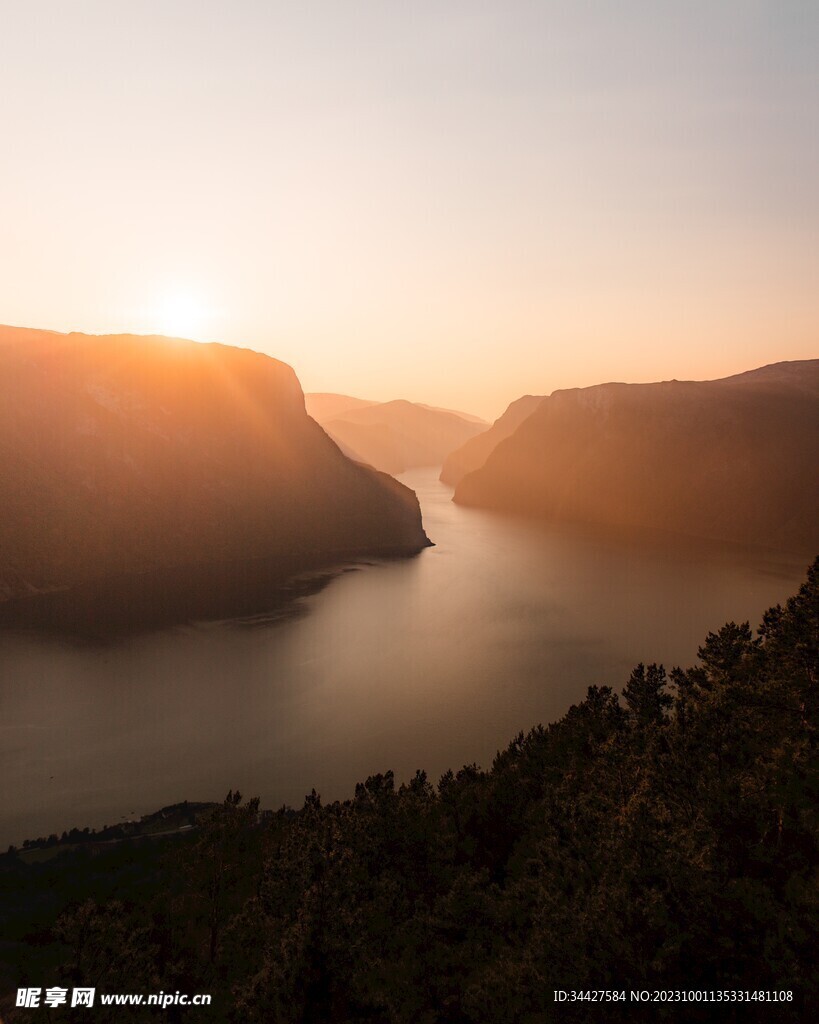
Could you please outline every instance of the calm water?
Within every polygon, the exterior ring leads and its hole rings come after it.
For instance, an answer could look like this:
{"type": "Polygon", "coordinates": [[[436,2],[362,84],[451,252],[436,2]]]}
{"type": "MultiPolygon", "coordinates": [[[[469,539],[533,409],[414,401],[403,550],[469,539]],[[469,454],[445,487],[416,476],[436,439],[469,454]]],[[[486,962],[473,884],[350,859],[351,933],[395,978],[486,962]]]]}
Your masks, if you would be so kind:
{"type": "Polygon", "coordinates": [[[327,799],[351,795],[355,782],[392,767],[400,781],[422,766],[435,780],[445,769],[474,761],[486,766],[517,732],[561,716],[592,682],[622,686],[638,660],[691,664],[706,633],[729,619],[758,621],[764,608],[793,594],[802,580],[807,561],[695,542],[672,546],[668,542],[584,528],[544,527],[455,506],[433,471],[415,471],[402,478],[419,493],[427,531],[437,546],[408,561],[365,566],[340,576],[301,604],[302,615],[278,621],[210,623],[141,636],[100,647],[10,635],[0,636],[0,844],[67,828],[111,824],[183,799],[221,799],[230,787],[262,798],[263,806],[297,803],[313,786],[327,799]]]}

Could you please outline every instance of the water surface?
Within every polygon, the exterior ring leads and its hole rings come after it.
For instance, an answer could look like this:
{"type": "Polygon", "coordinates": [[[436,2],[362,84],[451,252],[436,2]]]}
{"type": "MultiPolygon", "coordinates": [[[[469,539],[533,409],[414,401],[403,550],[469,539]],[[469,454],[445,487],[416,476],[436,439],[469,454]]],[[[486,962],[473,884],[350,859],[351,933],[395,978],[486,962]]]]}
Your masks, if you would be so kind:
{"type": "Polygon", "coordinates": [[[594,683],[622,686],[638,660],[690,665],[706,633],[730,619],[758,622],[764,609],[796,591],[804,575],[806,560],[724,545],[562,525],[546,526],[457,506],[433,469],[401,476],[420,496],[426,530],[436,545],[413,559],[360,566],[299,603],[300,615],[205,623],[94,645],[6,633],[0,639],[0,844],[71,828],[115,823],[184,799],[221,799],[230,787],[262,798],[263,807],[297,804],[313,786],[327,799],[349,796],[356,782],[391,767],[400,781],[424,767],[435,781],[445,769],[476,761],[485,767],[518,731],[556,719],[594,683]]]}

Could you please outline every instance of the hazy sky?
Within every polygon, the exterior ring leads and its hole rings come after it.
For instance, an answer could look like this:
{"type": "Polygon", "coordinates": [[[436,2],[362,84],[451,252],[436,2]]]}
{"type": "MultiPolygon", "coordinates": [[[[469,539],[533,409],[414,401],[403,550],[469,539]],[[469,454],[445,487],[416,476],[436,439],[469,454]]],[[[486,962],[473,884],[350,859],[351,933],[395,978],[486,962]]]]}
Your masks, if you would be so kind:
{"type": "Polygon", "coordinates": [[[383,399],[405,397],[495,416],[518,395],[605,381],[719,376],[779,359],[819,356],[819,4],[816,0],[531,2],[190,0],[0,0],[0,323],[94,332],[163,330],[262,349],[294,365],[306,390],[330,390],[383,399]]]}

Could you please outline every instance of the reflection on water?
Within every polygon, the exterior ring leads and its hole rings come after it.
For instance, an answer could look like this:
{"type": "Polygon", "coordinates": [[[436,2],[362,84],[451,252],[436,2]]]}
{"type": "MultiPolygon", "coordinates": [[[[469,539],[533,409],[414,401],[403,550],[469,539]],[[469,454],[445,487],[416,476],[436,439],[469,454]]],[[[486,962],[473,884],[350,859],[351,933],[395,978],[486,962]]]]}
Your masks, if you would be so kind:
{"type": "Polygon", "coordinates": [[[262,798],[263,806],[298,803],[313,786],[327,799],[350,795],[355,782],[392,767],[401,780],[423,766],[434,780],[447,768],[474,761],[485,765],[517,732],[561,716],[592,682],[623,686],[631,667],[639,660],[691,664],[706,633],[729,619],[758,621],[764,609],[797,590],[807,561],[694,541],[678,543],[589,528],[539,525],[455,506],[433,471],[413,471],[400,478],[418,491],[432,547],[415,559],[362,566],[335,579],[319,593],[302,599],[305,615],[216,622],[135,637],[105,646],[71,645],[48,639],[6,635],[0,641],[0,844],[76,826],[109,824],[179,800],[221,799],[230,787],[262,798]]]}

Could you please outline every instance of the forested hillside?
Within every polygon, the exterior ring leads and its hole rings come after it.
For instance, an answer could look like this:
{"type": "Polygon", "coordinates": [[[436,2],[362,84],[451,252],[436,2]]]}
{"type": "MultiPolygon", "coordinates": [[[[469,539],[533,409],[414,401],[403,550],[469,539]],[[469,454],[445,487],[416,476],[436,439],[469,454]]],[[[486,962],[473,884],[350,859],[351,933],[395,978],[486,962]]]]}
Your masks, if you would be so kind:
{"type": "MultiPolygon", "coordinates": [[[[273,1022],[533,1022],[555,1018],[554,988],[792,991],[792,1002],[731,1004],[719,1020],[788,1021],[815,1019],[819,984],[815,961],[819,942],[817,774],[819,559],[797,596],[767,612],[757,633],[731,622],[706,637],[693,669],[638,665],[621,693],[595,686],[560,722],[517,736],[486,771],[474,765],[444,775],[435,788],[423,773],[397,787],[390,772],[371,776],[346,802],[324,805],[314,792],[301,810],[260,817],[257,802],[231,794],[187,840],[119,848],[109,854],[70,853],[41,865],[25,864],[16,853],[2,858],[3,926],[15,984],[93,983],[103,991],[214,992],[214,1007],[192,1011],[189,1019],[273,1022]]],[[[657,1005],[649,1019],[714,1020],[714,1005],[657,1005]]],[[[619,1008],[563,1004],[560,1020],[619,1020],[619,1008]]],[[[36,1020],[38,1011],[9,1010],[10,1021],[36,1020]]],[[[122,1008],[110,1020],[145,1019],[122,1008]]]]}

